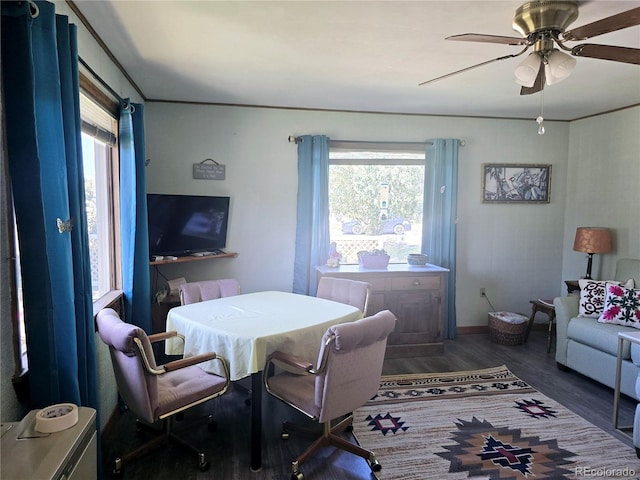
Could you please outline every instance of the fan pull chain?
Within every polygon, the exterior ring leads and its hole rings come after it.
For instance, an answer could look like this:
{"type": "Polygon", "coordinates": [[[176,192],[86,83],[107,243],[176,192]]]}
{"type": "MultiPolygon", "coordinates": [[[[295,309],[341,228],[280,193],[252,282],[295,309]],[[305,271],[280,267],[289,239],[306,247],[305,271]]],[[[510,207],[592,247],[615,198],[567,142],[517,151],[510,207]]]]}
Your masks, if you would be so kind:
{"type": "Polygon", "coordinates": [[[537,118],[536,121],[539,125],[538,132],[539,135],[544,135],[545,131],[545,128],[543,123],[544,121],[544,88],[543,88],[540,93],[541,97],[539,98],[541,99],[540,104],[540,114],[537,118]]]}

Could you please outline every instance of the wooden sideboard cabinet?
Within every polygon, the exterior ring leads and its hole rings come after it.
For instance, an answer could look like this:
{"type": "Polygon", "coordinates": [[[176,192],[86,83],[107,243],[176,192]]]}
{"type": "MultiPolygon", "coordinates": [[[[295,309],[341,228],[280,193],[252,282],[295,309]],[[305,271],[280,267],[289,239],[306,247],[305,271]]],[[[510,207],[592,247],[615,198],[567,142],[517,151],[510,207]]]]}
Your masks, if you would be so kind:
{"type": "Polygon", "coordinates": [[[336,277],[364,281],[373,285],[367,314],[371,315],[387,308],[397,317],[396,327],[389,337],[386,352],[386,358],[435,355],[443,353],[444,307],[448,269],[428,264],[423,267],[410,266],[406,264],[391,264],[385,269],[367,269],[354,265],[344,265],[334,268],[326,266],[317,267],[318,277],[336,277]]]}

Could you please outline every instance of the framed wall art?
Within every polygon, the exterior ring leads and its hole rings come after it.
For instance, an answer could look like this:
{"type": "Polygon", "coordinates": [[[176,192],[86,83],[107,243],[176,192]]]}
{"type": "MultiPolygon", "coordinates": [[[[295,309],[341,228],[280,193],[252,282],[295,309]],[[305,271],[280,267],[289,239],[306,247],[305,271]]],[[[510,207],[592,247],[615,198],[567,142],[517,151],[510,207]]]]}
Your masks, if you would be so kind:
{"type": "Polygon", "coordinates": [[[549,203],[550,197],[551,165],[545,164],[491,164],[487,163],[482,165],[482,182],[481,191],[483,203],[549,203]]]}

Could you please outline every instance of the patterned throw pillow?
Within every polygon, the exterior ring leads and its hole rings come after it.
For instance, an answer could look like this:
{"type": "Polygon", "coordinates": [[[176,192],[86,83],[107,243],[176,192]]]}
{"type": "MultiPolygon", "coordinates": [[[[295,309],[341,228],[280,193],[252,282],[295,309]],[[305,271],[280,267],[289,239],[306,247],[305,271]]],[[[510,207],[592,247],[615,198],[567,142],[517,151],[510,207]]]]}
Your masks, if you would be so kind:
{"type": "MultiPolygon", "coordinates": [[[[605,301],[606,291],[605,287],[607,283],[622,285],[624,283],[611,280],[601,280],[581,279],[578,281],[580,288],[579,317],[599,318],[602,313],[605,301]]],[[[634,280],[630,279],[623,285],[627,288],[634,288],[634,280]]]]}
{"type": "Polygon", "coordinates": [[[611,283],[607,283],[606,288],[606,295],[604,309],[598,321],[604,323],[612,323],[634,327],[640,329],[640,289],[626,288],[617,284],[611,283]]]}

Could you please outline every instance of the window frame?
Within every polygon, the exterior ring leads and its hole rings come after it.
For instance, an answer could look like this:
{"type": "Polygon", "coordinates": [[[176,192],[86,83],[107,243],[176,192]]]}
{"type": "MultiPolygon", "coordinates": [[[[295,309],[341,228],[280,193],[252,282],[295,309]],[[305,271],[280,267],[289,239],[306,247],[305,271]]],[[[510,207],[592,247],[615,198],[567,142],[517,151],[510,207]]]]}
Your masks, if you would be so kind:
{"type": "MultiPolygon", "coordinates": [[[[414,166],[425,167],[426,148],[427,142],[395,142],[373,141],[355,141],[329,140],[329,170],[332,166],[341,165],[399,166],[414,166]],[[360,157],[356,156],[358,152],[372,152],[384,154],[378,157],[364,154],[360,157]],[[348,154],[341,158],[340,153],[348,154]],[[385,152],[389,156],[384,156],[385,152]]],[[[406,258],[400,261],[399,257],[389,263],[407,264],[406,258]]],[[[331,242],[335,241],[331,233],[330,234],[331,242]]],[[[331,203],[331,195],[329,190],[329,203],[331,203]]],[[[422,241],[422,231],[420,237],[420,245],[422,241]]],[[[354,262],[347,262],[344,264],[354,264],[354,262]]]]}
{"type": "MultiPolygon", "coordinates": [[[[107,182],[108,208],[108,212],[112,226],[112,234],[109,239],[109,250],[111,259],[110,278],[111,288],[104,295],[93,301],[94,317],[102,308],[114,308],[118,311],[122,312],[122,275],[121,246],[120,201],[118,140],[117,142],[119,110],[119,101],[103,91],[86,75],[80,72],[80,92],[96,105],[108,113],[114,118],[113,145],[111,145],[110,154],[105,160],[109,163],[108,170],[111,181],[107,182]]],[[[83,118],[81,110],[80,114],[83,125],[86,129],[88,121],[85,117],[83,118]]]]}

